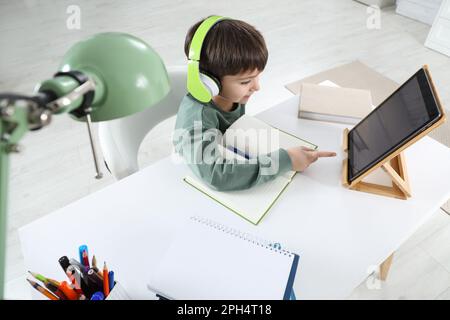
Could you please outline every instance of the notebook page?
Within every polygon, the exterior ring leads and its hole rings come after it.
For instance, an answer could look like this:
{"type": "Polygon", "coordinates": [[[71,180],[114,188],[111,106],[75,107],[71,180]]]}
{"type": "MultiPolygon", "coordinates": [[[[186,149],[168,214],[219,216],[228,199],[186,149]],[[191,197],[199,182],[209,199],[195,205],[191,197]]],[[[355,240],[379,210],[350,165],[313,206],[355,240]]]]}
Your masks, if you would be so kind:
{"type": "Polygon", "coordinates": [[[150,276],[149,285],[164,294],[177,299],[283,299],[294,258],[293,254],[264,246],[245,239],[245,235],[241,234],[236,231],[222,226],[206,224],[192,217],[176,237],[157,268],[154,274],[150,276]]]}
{"type": "Polygon", "coordinates": [[[316,146],[306,141],[272,127],[260,120],[244,114],[229,127],[225,133],[223,139],[223,145],[236,147],[247,154],[252,158],[254,158],[261,154],[266,154],[278,150],[280,147],[285,149],[296,146],[304,146],[315,149],[316,146]]]}
{"type": "Polygon", "coordinates": [[[312,149],[317,149],[317,146],[313,144],[294,136],[288,133],[279,130],[278,129],[280,138],[279,139],[280,143],[279,143],[281,148],[286,149],[293,147],[303,146],[312,149]]]}
{"type": "Polygon", "coordinates": [[[289,171],[283,175],[279,176],[273,180],[256,186],[249,189],[236,191],[228,191],[224,192],[214,190],[210,188],[198,178],[192,175],[186,176],[185,181],[204,193],[211,197],[223,205],[254,224],[257,224],[289,183],[295,172],[289,171]]]}

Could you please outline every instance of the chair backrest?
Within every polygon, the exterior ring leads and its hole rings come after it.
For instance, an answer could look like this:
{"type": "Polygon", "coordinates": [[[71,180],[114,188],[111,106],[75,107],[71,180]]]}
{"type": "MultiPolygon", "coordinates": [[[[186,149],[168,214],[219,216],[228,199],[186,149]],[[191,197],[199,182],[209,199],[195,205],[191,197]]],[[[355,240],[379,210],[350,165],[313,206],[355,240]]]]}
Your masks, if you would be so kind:
{"type": "Polygon", "coordinates": [[[108,168],[115,178],[119,180],[139,170],[138,163],[138,150],[143,140],[149,131],[162,121],[176,114],[182,99],[186,95],[187,68],[183,66],[167,68],[171,86],[170,91],[166,97],[156,105],[136,114],[123,118],[99,123],[98,131],[100,148],[108,168]]]}

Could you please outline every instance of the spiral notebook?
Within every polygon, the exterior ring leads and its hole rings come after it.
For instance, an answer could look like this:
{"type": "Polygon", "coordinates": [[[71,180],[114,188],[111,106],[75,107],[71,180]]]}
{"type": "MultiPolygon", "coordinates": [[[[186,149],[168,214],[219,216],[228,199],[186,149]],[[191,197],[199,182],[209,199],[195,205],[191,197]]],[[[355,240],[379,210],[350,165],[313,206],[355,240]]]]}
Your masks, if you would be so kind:
{"type": "Polygon", "coordinates": [[[204,218],[196,217],[191,217],[185,226],[177,236],[149,280],[148,285],[164,295],[177,299],[254,299],[287,300],[293,295],[293,285],[299,261],[298,255],[283,249],[277,244],[263,240],[204,218]]]}

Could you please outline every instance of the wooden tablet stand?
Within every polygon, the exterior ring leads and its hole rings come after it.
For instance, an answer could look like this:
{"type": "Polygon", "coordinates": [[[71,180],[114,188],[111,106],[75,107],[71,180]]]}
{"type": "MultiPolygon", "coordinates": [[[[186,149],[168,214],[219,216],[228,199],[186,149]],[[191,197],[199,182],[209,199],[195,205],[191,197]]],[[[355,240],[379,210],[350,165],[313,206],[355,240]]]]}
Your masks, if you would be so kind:
{"type": "MultiPolygon", "coordinates": [[[[441,113],[439,120],[395,151],[383,159],[363,174],[351,182],[348,181],[348,161],[347,157],[343,162],[342,179],[342,184],[346,187],[350,189],[386,196],[402,199],[406,199],[411,196],[411,191],[409,183],[403,151],[411,145],[445,122],[446,118],[444,109],[442,105],[427,65],[424,65],[423,68],[429,80],[430,86],[435,98],[441,113]],[[362,180],[381,166],[387,174],[391,177],[393,183],[392,187],[385,186],[372,183],[363,182],[362,180]]],[[[345,128],[343,136],[343,147],[345,153],[348,149],[348,136],[349,130],[345,128]]]]}
{"type": "MultiPolygon", "coordinates": [[[[343,160],[343,164],[342,177],[343,185],[351,189],[386,196],[402,199],[406,199],[411,196],[411,191],[408,178],[405,160],[403,151],[389,160],[378,164],[377,167],[381,167],[390,177],[393,183],[391,187],[386,186],[373,183],[364,182],[359,178],[349,184],[347,180],[348,168],[348,159],[343,160]]],[[[345,128],[343,136],[343,149],[346,153],[348,149],[347,139],[349,130],[345,128]]],[[[376,169],[375,167],[367,174],[362,176],[363,178],[376,169]]]]}

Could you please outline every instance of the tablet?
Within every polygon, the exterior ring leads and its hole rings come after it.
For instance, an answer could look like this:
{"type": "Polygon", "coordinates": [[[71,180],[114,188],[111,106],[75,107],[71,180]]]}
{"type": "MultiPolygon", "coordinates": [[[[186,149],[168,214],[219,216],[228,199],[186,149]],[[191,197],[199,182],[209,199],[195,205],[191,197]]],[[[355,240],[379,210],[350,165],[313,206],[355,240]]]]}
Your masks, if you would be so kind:
{"type": "Polygon", "coordinates": [[[442,118],[444,114],[441,108],[432,86],[429,74],[423,67],[410,78],[352,129],[348,132],[348,165],[347,178],[350,183],[365,173],[381,161],[409,142],[442,118]]]}

